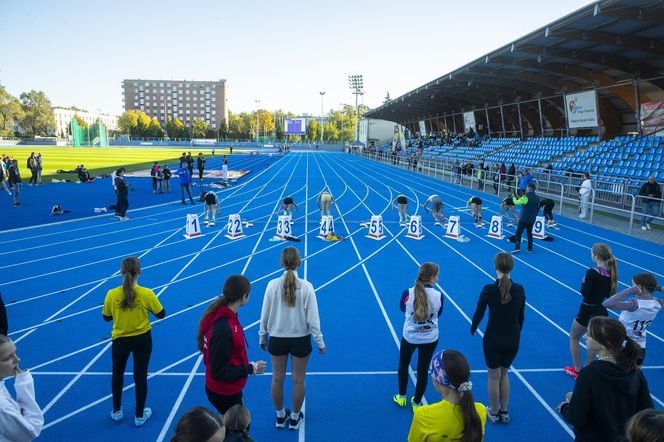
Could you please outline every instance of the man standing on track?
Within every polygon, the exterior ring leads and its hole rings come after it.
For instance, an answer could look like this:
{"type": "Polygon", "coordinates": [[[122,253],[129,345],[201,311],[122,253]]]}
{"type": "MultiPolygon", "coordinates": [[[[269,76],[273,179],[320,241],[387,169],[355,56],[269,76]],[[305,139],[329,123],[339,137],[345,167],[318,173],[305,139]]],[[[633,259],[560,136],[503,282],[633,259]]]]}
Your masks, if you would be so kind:
{"type": "Polygon", "coordinates": [[[522,206],[521,210],[520,217],[515,235],[515,249],[511,252],[515,254],[520,252],[521,238],[524,230],[526,230],[528,242],[527,250],[529,253],[533,251],[533,239],[532,232],[533,228],[539,208],[540,198],[535,192],[535,184],[531,181],[525,188],[526,193],[520,197],[513,197],[514,204],[522,206]]]}

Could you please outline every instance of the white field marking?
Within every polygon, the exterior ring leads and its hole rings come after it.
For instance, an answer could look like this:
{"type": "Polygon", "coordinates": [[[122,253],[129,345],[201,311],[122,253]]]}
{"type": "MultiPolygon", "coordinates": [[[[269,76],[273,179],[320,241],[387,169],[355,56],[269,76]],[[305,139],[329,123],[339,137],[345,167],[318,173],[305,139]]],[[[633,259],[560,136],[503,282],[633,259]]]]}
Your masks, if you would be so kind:
{"type": "MultiPolygon", "coordinates": [[[[305,181],[305,208],[304,223],[305,232],[309,231],[308,230],[308,205],[309,191],[308,193],[309,185],[309,154],[306,158],[305,181]]],[[[308,256],[308,235],[305,235],[304,242],[304,257],[308,256]]],[[[303,276],[305,280],[308,280],[308,261],[310,260],[305,260],[304,265],[304,272],[303,276]]]]}
{"type": "MultiPolygon", "coordinates": [[[[296,168],[299,163],[299,158],[297,162],[292,168],[291,172],[283,187],[277,202],[274,206],[271,214],[268,218],[265,225],[260,233],[259,237],[256,242],[252,250],[250,255],[245,264],[240,274],[244,274],[249,266],[253,256],[260,244],[262,239],[270,225],[270,221],[271,221],[274,215],[279,209],[282,203],[284,194],[288,185],[291,180],[296,168]]],[[[266,183],[263,188],[269,184],[272,179],[276,178],[279,174],[274,174],[271,180],[266,183]]],[[[256,194],[260,193],[260,189],[256,194]]],[[[250,200],[247,205],[252,201],[250,200]]]]}
{"type": "Polygon", "coordinates": [[[81,378],[83,373],[84,373],[105,353],[107,349],[111,347],[112,343],[110,341],[102,350],[98,352],[74,378],[42,409],[43,414],[46,414],[58,401],[77,381],[81,378]]]}
{"type": "MultiPolygon", "coordinates": [[[[307,376],[359,376],[394,375],[398,373],[396,370],[387,370],[383,371],[341,371],[337,372],[331,371],[321,371],[311,372],[307,371],[307,376]]],[[[518,370],[522,373],[564,373],[564,368],[554,367],[556,368],[524,368],[518,370]]],[[[67,372],[35,371],[31,370],[32,376],[74,376],[80,372],[67,372]]],[[[188,377],[191,372],[150,372],[149,375],[155,377],[188,377]]],[[[113,372],[93,372],[88,371],[82,375],[90,377],[97,376],[111,376],[113,372]]],[[[663,370],[664,366],[643,366],[640,370],[663,370]]],[[[488,369],[473,369],[470,373],[479,374],[484,374],[488,373],[488,369]]],[[[204,377],[206,373],[196,373],[195,376],[204,377]]],[[[133,377],[132,373],[126,372],[125,377],[133,377]]],[[[267,376],[274,374],[267,371],[263,374],[267,376]]],[[[286,375],[291,375],[291,372],[286,372],[286,375]]]]}
{"type": "MultiPolygon", "coordinates": [[[[153,287],[153,290],[169,286],[175,283],[179,283],[199,276],[238,262],[248,258],[250,255],[243,256],[202,271],[198,272],[171,282],[153,287]]],[[[96,306],[61,317],[56,320],[52,320],[11,332],[10,336],[47,325],[82,314],[103,308],[100,306],[96,306]]],[[[281,247],[281,243],[277,243],[266,248],[256,252],[255,254],[263,253],[277,247],[281,247]]],[[[312,257],[325,251],[337,243],[332,243],[311,255],[312,257]]],[[[270,276],[277,274],[281,270],[277,270],[255,281],[259,281],[270,276]]],[[[169,314],[165,319],[180,313],[188,311],[191,308],[187,308],[178,312],[169,314]]],[[[315,228],[310,232],[306,232],[305,235],[315,232],[315,228]]],[[[245,237],[247,238],[258,235],[258,233],[245,237]]],[[[363,203],[363,200],[354,207],[356,207],[363,203]]],[[[206,250],[213,250],[216,246],[206,250]]],[[[363,229],[358,229],[354,234],[363,229]]],[[[211,298],[205,302],[215,299],[211,298]]],[[[305,256],[304,260],[309,259],[305,256]]],[[[182,259],[182,256],[176,259],[182,259]]],[[[158,320],[153,323],[162,321],[158,320]]],[[[191,255],[183,255],[185,257],[191,255]]],[[[365,200],[368,195],[365,195],[365,200]]],[[[147,266],[144,269],[151,267],[147,266]]]]}
{"type": "MultiPolygon", "coordinates": [[[[53,426],[85,411],[111,398],[112,398],[112,393],[85,405],[71,412],[44,425],[43,430],[45,430],[53,426]]],[[[200,353],[198,351],[169,365],[152,375],[148,375],[148,380],[194,357],[200,353]]],[[[124,392],[136,386],[133,383],[122,388],[124,392]]]]}
{"type": "MultiPolygon", "coordinates": [[[[96,218],[100,218],[112,216],[111,214],[106,214],[102,215],[95,215],[88,217],[43,224],[0,231],[0,234],[4,234],[27,231],[45,227],[49,227],[54,226],[84,221],[96,218]]],[[[139,208],[130,211],[133,212],[166,206],[174,204],[177,200],[172,202],[162,203],[156,205],[139,208]]],[[[268,169],[265,169],[247,181],[235,187],[234,190],[245,186],[258,177],[268,169]]],[[[31,238],[38,238],[46,236],[56,235],[63,232],[58,232],[56,233],[51,233],[43,235],[31,236],[31,238]]],[[[76,229],[68,232],[80,230],[97,228],[99,226],[89,226],[76,229]]],[[[4,244],[24,240],[22,239],[16,239],[0,242],[0,244],[4,244]]],[[[275,165],[284,159],[283,157],[275,162],[275,165]]]]}
{"type": "MultiPolygon", "coordinates": [[[[578,291],[547,273],[533,266],[521,258],[515,256],[515,259],[541,274],[571,291],[578,296],[581,296],[578,291]]],[[[470,230],[464,229],[470,234],[501,251],[505,251],[505,250],[470,230]]],[[[587,267],[546,247],[541,247],[541,248],[564,258],[584,268],[587,267]]],[[[565,332],[562,328],[555,324],[548,318],[527,302],[527,305],[569,336],[569,333],[565,332]]],[[[650,331],[646,333],[659,341],[664,342],[664,339],[650,331]]],[[[612,310],[608,310],[614,315],[619,316],[616,312],[612,310]]],[[[425,227],[425,229],[432,233],[429,229],[425,227]]],[[[628,286],[628,285],[621,282],[622,285],[628,286]]],[[[461,199],[462,198],[454,197],[453,198],[461,199]]],[[[445,244],[449,246],[448,244],[441,240],[445,244]]],[[[489,276],[492,280],[494,279],[490,276],[489,276]]]]}
{"type": "MultiPolygon", "coordinates": [[[[529,382],[521,375],[519,370],[512,365],[510,368],[517,377],[538,401],[570,436],[574,439],[574,433],[566,423],[562,419],[558,413],[549,406],[549,405],[529,382]]],[[[470,318],[441,286],[437,282],[436,286],[443,292],[445,296],[453,305],[469,324],[473,324],[470,318]]],[[[400,241],[396,241],[411,258],[418,267],[422,265],[418,261],[403,245],[400,241]]],[[[480,336],[484,338],[484,333],[478,329],[477,331],[480,336]]]]}
{"type": "Polygon", "coordinates": [[[197,371],[199,366],[203,359],[202,353],[198,358],[184,384],[177,399],[170,412],[161,430],[157,439],[157,442],[162,442],[166,436],[167,431],[168,431],[173,420],[186,394],[197,371]]]}
{"type": "MultiPolygon", "coordinates": [[[[92,402],[72,412],[45,425],[43,429],[45,429],[65,420],[86,410],[108,399],[112,398],[112,393],[92,402]]],[[[153,374],[148,376],[148,379],[158,376],[166,372],[172,368],[200,354],[201,352],[197,351],[167,366],[153,374]]],[[[246,327],[242,327],[244,331],[256,325],[259,321],[255,321],[255,322],[246,327]]],[[[133,383],[123,388],[123,393],[136,385],[133,383]]]]}
{"type": "MultiPolygon", "coordinates": [[[[354,239],[351,235],[349,238],[358,259],[369,284],[375,299],[391,334],[398,349],[400,349],[400,340],[387,314],[376,288],[360,253],[355,243],[354,239]]],[[[359,201],[360,198],[355,192],[338,173],[333,167],[332,169],[356,197],[359,201]]],[[[417,381],[416,376],[412,368],[409,363],[409,374],[412,382],[416,385],[417,381]]],[[[340,217],[340,218],[348,234],[351,233],[343,216],[340,217]]],[[[421,399],[421,403],[424,405],[429,405],[424,395],[421,399]]],[[[327,187],[327,182],[322,171],[319,164],[318,165],[319,169],[327,187]]],[[[341,211],[339,204],[336,204],[337,211],[341,211]]],[[[395,239],[397,236],[388,231],[395,239]]],[[[368,211],[369,210],[368,206],[364,204],[368,211]]],[[[365,183],[364,183],[365,187],[370,187],[365,183]]]]}

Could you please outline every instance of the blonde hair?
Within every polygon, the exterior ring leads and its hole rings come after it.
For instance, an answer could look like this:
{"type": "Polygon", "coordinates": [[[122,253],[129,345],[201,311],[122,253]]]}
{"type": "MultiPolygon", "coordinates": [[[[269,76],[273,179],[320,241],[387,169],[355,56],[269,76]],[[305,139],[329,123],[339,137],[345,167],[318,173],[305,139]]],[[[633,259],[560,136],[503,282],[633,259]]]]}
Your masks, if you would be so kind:
{"type": "Polygon", "coordinates": [[[417,321],[425,321],[430,316],[430,303],[426,291],[425,283],[427,283],[439,273],[439,266],[434,263],[428,262],[421,265],[418,272],[418,275],[414,283],[413,317],[417,321]]]}
{"type": "Polygon", "coordinates": [[[123,275],[123,289],[124,299],[121,301],[120,306],[123,310],[131,309],[135,307],[136,303],[136,294],[134,290],[134,286],[141,269],[139,258],[131,256],[133,257],[128,257],[123,260],[120,273],[123,275]]]}
{"type": "Polygon", "coordinates": [[[602,243],[598,243],[592,246],[592,254],[601,260],[606,262],[611,279],[610,291],[610,295],[615,294],[617,290],[618,278],[618,273],[616,261],[611,249],[608,245],[602,243]]]}
{"type": "Polygon", "coordinates": [[[298,268],[301,262],[301,258],[298,250],[294,247],[285,247],[282,252],[280,261],[282,266],[286,271],[286,273],[283,285],[283,298],[287,305],[292,307],[295,306],[297,282],[294,271],[298,268]]]}

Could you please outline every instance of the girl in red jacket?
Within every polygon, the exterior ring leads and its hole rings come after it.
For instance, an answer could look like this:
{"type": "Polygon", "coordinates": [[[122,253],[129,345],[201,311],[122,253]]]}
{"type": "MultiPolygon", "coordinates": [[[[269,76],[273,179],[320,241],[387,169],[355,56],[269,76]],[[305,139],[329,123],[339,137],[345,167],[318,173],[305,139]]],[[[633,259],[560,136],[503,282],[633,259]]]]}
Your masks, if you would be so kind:
{"type": "Polygon", "coordinates": [[[225,282],[222,295],[209,306],[201,318],[197,339],[198,348],[203,354],[206,371],[205,377],[206,393],[210,402],[222,415],[235,404],[243,404],[242,390],[249,375],[263,374],[266,366],[266,361],[248,362],[246,350],[246,341],[243,329],[238,319],[237,310],[248,302],[251,285],[247,278],[243,275],[232,275],[225,282]]]}

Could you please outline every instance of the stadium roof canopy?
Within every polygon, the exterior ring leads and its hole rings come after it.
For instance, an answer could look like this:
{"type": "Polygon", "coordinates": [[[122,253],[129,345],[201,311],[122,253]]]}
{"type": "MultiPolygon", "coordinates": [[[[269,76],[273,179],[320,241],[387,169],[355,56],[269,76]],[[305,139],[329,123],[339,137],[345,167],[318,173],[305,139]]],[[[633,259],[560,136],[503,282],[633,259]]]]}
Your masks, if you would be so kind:
{"type": "Polygon", "coordinates": [[[476,121],[496,130],[517,129],[522,124],[521,134],[537,134],[564,129],[565,121],[563,94],[595,89],[599,91],[600,118],[607,134],[636,129],[636,113],[640,102],[664,100],[664,0],[605,0],[593,3],[430,82],[369,112],[366,117],[384,119],[406,124],[427,119],[434,130],[457,123],[463,112],[475,111],[476,121]]]}

